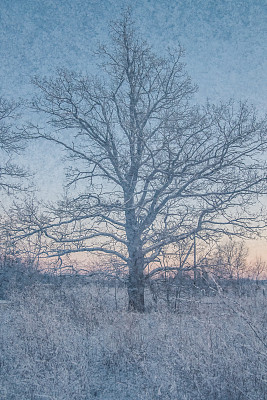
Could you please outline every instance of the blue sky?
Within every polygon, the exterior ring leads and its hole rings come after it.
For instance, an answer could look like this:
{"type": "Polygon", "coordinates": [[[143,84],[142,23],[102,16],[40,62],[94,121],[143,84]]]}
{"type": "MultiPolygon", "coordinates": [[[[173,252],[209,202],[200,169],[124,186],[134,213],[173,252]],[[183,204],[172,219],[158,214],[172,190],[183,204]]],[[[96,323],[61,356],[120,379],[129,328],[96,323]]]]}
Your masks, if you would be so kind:
{"type": "Polygon", "coordinates": [[[139,0],[129,2],[118,0],[0,0],[0,54],[1,58],[0,71],[0,86],[7,95],[19,96],[31,93],[30,78],[34,75],[52,74],[56,67],[62,66],[85,71],[92,69],[93,61],[92,52],[99,41],[105,41],[108,36],[108,21],[117,18],[123,7],[130,3],[135,13],[137,26],[159,52],[168,45],[172,46],[180,41],[185,48],[187,68],[193,79],[199,86],[199,98],[210,98],[215,101],[227,97],[246,98],[260,107],[264,107],[264,79],[266,82],[267,4],[264,0],[188,0],[179,1],[139,0]]]}

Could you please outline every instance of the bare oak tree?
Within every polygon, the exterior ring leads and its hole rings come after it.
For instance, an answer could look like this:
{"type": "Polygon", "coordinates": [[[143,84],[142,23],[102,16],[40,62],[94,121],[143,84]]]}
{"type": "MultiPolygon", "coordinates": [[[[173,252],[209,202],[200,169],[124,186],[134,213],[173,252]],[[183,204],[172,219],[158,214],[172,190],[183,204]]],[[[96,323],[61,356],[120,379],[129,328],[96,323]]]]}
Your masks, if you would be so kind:
{"type": "Polygon", "coordinates": [[[163,57],[157,56],[143,39],[136,32],[130,15],[126,13],[120,21],[113,24],[111,30],[111,44],[100,48],[98,55],[101,59],[98,78],[60,69],[55,78],[34,79],[34,83],[40,91],[40,96],[35,98],[32,105],[35,111],[47,117],[45,128],[32,124],[27,129],[28,135],[36,139],[46,139],[65,149],[71,163],[67,172],[69,193],[74,188],[72,196],[67,197],[40,219],[31,220],[21,236],[41,232],[48,238],[44,252],[49,256],[63,256],[71,253],[86,252],[103,253],[120,258],[128,267],[128,282],[129,310],[144,311],[145,269],[158,258],[163,248],[196,235],[203,236],[218,233],[242,234],[260,226],[259,215],[249,211],[258,196],[266,191],[266,164],[261,156],[266,148],[266,122],[256,118],[254,109],[245,103],[236,105],[232,102],[218,106],[207,104],[203,107],[194,106],[192,99],[196,89],[185,71],[181,60],[183,53],[181,46],[163,57]]]}

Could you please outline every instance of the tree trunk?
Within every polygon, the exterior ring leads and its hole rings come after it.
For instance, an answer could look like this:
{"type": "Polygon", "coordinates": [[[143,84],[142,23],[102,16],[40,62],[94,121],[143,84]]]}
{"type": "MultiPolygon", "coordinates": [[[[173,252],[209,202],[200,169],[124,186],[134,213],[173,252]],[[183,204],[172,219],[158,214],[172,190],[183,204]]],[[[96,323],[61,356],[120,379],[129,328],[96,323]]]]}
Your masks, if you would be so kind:
{"type": "Polygon", "coordinates": [[[128,307],[129,311],[145,312],[144,294],[144,290],[145,286],[144,284],[143,259],[141,258],[137,257],[130,262],[129,268],[128,291],[129,306],[128,307]]]}
{"type": "Polygon", "coordinates": [[[125,214],[126,218],[126,230],[128,245],[128,268],[129,272],[128,281],[128,295],[129,303],[128,307],[129,311],[144,312],[145,308],[144,299],[144,289],[145,285],[144,274],[144,258],[142,246],[142,242],[140,233],[135,212],[133,201],[133,193],[129,192],[125,197],[125,202],[128,206],[128,209],[125,214]]]}
{"type": "Polygon", "coordinates": [[[145,308],[144,299],[144,290],[145,286],[144,271],[144,259],[141,242],[140,238],[133,236],[133,241],[129,242],[128,249],[129,253],[128,266],[129,269],[128,284],[129,312],[130,311],[144,312],[145,308]]]}

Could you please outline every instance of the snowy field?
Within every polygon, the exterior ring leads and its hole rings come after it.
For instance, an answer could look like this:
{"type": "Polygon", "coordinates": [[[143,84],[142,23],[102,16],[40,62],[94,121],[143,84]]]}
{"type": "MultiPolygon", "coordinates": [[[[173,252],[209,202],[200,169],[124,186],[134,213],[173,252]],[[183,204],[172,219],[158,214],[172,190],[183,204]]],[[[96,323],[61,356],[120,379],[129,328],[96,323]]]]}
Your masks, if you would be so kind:
{"type": "Polygon", "coordinates": [[[112,400],[168,400],[236,400],[262,400],[267,399],[266,349],[266,297],[262,289],[249,296],[219,295],[211,297],[181,298],[175,312],[168,309],[164,302],[158,302],[157,312],[151,305],[150,311],[143,314],[126,312],[126,294],[123,289],[118,289],[114,298],[114,289],[109,288],[85,286],[71,287],[64,286],[56,290],[50,285],[38,285],[13,294],[9,298],[10,303],[0,307],[0,398],[10,400],[87,400],[91,399],[112,400]]]}

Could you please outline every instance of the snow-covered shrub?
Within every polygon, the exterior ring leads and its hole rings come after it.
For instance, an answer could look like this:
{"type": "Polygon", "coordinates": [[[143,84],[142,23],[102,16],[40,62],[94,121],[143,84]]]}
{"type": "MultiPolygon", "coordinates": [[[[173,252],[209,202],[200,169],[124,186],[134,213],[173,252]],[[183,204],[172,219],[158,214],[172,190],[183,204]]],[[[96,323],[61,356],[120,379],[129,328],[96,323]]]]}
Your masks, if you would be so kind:
{"type": "Polygon", "coordinates": [[[42,280],[42,275],[34,265],[33,261],[22,261],[21,259],[12,257],[2,257],[0,254],[0,299],[8,297],[10,292],[16,290],[21,290],[30,285],[32,285],[41,280],[42,280]]]}

